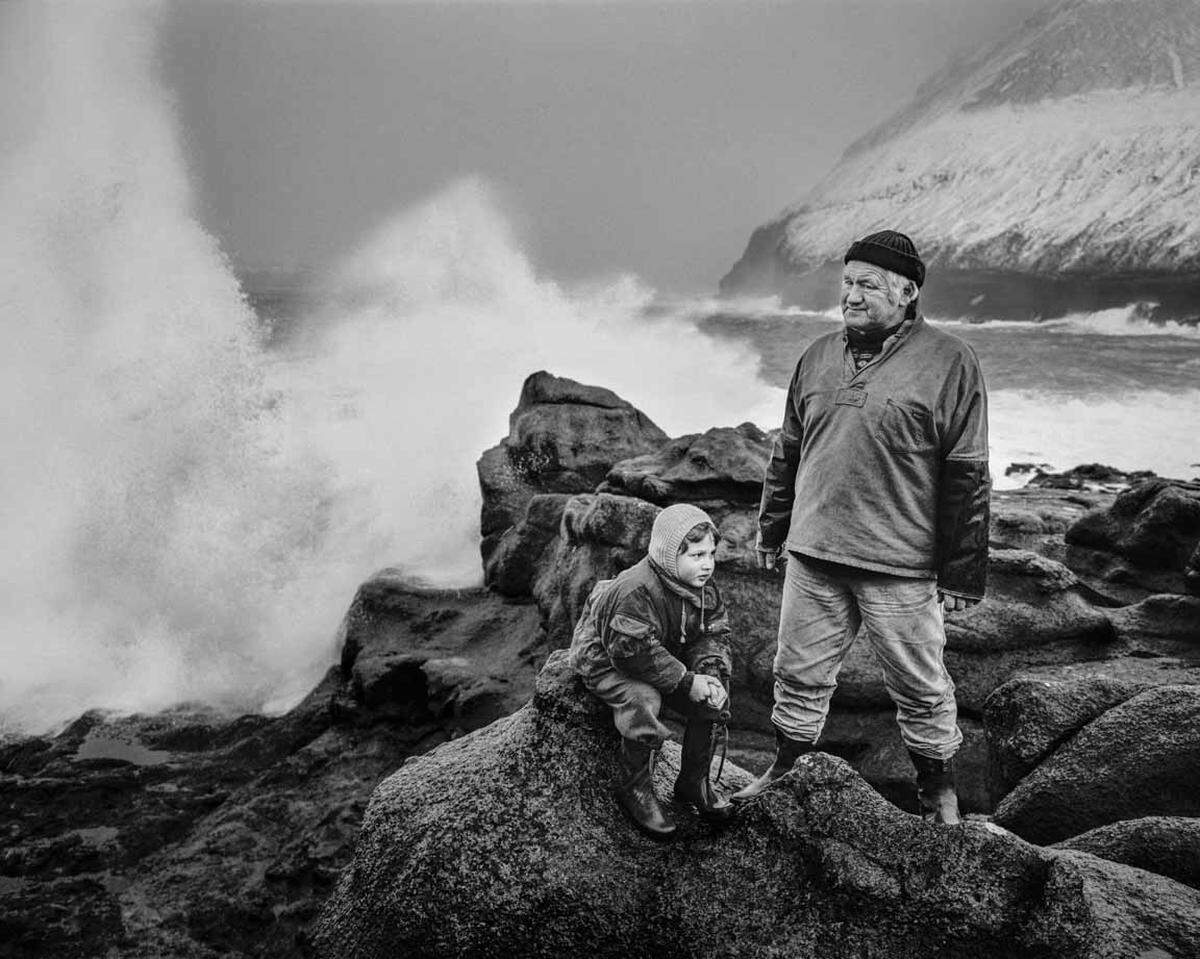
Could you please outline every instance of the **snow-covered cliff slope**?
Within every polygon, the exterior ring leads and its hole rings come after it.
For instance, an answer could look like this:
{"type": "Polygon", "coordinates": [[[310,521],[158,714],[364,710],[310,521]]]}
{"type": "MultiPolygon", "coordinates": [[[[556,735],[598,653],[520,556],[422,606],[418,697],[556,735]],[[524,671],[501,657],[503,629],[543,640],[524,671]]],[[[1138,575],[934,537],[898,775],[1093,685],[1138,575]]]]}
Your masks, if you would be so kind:
{"type": "Polygon", "coordinates": [[[981,299],[1038,302],[1082,297],[1086,307],[1107,290],[1118,299],[1133,296],[1192,305],[1200,292],[1200,0],[1067,0],[1050,7],[996,47],[954,65],[925,83],[907,108],[851,146],[834,169],[800,202],[754,233],[745,254],[722,281],[722,293],[778,291],[797,299],[826,286],[831,268],[853,238],[883,227],[902,229],[914,238],[944,299],[978,304],[981,299]]]}

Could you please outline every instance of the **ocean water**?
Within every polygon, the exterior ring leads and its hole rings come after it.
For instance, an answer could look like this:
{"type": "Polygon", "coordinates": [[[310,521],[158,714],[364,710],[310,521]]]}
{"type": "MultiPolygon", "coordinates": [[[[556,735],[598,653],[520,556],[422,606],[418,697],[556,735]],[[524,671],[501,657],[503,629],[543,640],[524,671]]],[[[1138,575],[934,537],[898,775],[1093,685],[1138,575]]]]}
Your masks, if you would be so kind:
{"type": "MultiPolygon", "coordinates": [[[[538,369],[613,388],[674,435],[750,420],[770,429],[780,416],[787,376],[803,345],[837,320],[764,303],[665,300],[636,276],[602,276],[584,286],[559,283],[528,260],[484,179],[467,178],[392,216],[319,273],[265,290],[248,289],[197,217],[184,136],[155,66],[159,8],[133,1],[127,5],[11,3],[0,14],[0,322],[3,326],[0,491],[0,732],[51,729],[87,709],[152,710],[194,700],[233,711],[285,709],[303,695],[337,657],[336,628],[359,583],[385,565],[437,586],[479,583],[477,457],[501,438],[525,377],[538,369]]],[[[1124,314],[1081,317],[1033,328],[987,324],[960,329],[979,351],[992,387],[993,462],[1041,460],[1063,467],[1091,460],[1185,476],[1196,461],[1199,343],[1192,330],[1148,328],[1134,308],[1124,314]]]]}
{"type": "MultiPolygon", "coordinates": [[[[968,342],[977,353],[989,388],[990,459],[996,488],[1010,488],[1026,482],[1028,474],[1006,474],[1013,463],[1035,463],[1054,471],[1098,461],[1125,471],[1149,469],[1167,477],[1200,477],[1200,328],[1190,324],[1151,322],[1146,304],[1133,303],[1123,308],[1077,314],[1036,323],[1002,320],[967,321],[933,316],[931,321],[968,342]]],[[[714,311],[712,304],[697,305],[690,311],[703,331],[721,340],[751,344],[760,358],[759,376],[771,384],[785,389],[801,351],[816,337],[841,327],[836,311],[816,313],[797,308],[783,310],[769,300],[714,311]]]]}

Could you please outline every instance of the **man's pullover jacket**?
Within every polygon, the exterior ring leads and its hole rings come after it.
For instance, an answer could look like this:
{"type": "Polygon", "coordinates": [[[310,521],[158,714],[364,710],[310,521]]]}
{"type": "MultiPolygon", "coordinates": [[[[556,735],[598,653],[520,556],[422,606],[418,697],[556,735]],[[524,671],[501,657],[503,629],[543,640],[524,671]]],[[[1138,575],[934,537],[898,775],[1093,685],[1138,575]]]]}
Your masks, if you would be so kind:
{"type": "Polygon", "coordinates": [[[980,599],[985,591],[990,498],[985,384],[975,354],[962,340],[932,326],[919,316],[888,341],[877,358],[856,371],[843,330],[820,337],[802,354],[788,390],[783,423],[766,473],[759,515],[761,545],[874,571],[914,577],[936,577],[941,591],[980,599]]]}

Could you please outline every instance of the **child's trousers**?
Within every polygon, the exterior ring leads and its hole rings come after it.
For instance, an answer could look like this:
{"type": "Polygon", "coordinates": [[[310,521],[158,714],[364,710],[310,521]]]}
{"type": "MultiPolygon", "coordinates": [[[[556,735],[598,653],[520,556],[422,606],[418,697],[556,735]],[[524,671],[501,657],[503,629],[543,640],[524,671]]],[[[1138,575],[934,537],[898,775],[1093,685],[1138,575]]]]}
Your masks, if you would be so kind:
{"type": "MultiPolygon", "coordinates": [[[[632,678],[611,668],[585,678],[585,684],[590,691],[612,708],[615,726],[622,737],[658,749],[672,732],[658,719],[664,703],[687,718],[713,722],[725,722],[729,719],[728,699],[723,710],[714,709],[706,702],[694,703],[688,698],[686,689],[665,696],[648,683],[632,678]]],[[[728,691],[728,680],[715,665],[706,664],[695,671],[720,678],[728,691]]]]}

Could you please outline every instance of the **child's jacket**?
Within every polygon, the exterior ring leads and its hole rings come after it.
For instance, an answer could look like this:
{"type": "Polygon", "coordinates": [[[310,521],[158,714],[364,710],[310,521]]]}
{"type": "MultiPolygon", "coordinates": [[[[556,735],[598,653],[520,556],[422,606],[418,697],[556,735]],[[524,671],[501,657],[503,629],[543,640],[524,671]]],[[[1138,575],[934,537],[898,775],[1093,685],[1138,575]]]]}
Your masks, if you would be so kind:
{"type": "Polygon", "coordinates": [[[589,596],[574,633],[570,653],[572,668],[585,679],[611,669],[650,684],[666,696],[673,692],[696,671],[728,677],[731,671],[730,628],[727,612],[715,584],[708,582],[701,590],[676,582],[648,556],[612,579],[598,582],[589,596]]]}

